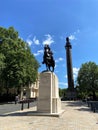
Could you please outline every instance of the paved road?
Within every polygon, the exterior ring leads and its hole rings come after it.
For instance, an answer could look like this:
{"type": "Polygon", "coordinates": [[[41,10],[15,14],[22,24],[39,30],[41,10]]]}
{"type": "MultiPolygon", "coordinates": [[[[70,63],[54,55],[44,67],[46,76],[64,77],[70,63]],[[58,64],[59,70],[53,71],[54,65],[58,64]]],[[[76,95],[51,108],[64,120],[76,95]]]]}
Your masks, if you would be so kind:
{"type": "MultiPolygon", "coordinates": [[[[0,103],[0,115],[7,113],[21,110],[21,104],[15,104],[15,102],[10,102],[6,103],[0,103]]],[[[31,102],[30,105],[30,107],[32,107],[36,105],[36,102],[31,102]]],[[[26,104],[24,104],[24,109],[27,109],[28,105],[26,104]]]]}
{"type": "MultiPolygon", "coordinates": [[[[29,109],[24,109],[24,111],[19,111],[21,110],[12,113],[8,113],[0,116],[0,130],[98,130],[98,113],[95,113],[91,112],[90,108],[89,108],[83,103],[79,101],[73,101],[69,102],[62,102],[62,109],[66,110],[65,111],[60,117],[56,117],[42,116],[37,116],[30,114],[32,111],[36,111],[36,106],[29,109]],[[29,116],[28,114],[29,113],[29,116]]],[[[11,104],[9,104],[9,109],[11,105],[11,104]]],[[[14,107],[15,107],[15,104],[12,104],[14,107]]]]}

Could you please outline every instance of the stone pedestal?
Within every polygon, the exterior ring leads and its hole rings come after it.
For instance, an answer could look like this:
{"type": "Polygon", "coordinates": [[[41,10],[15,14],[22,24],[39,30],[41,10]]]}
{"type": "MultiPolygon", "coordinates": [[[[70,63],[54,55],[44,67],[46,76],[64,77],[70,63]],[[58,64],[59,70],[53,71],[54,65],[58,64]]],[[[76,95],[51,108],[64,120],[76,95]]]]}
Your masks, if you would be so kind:
{"type": "Polygon", "coordinates": [[[61,113],[61,101],[59,97],[59,92],[58,83],[58,79],[56,75],[54,73],[50,72],[44,72],[40,74],[40,79],[39,90],[39,94],[37,107],[37,111],[38,113],[42,113],[48,115],[48,114],[53,115],[53,114],[55,115],[61,113]]]}

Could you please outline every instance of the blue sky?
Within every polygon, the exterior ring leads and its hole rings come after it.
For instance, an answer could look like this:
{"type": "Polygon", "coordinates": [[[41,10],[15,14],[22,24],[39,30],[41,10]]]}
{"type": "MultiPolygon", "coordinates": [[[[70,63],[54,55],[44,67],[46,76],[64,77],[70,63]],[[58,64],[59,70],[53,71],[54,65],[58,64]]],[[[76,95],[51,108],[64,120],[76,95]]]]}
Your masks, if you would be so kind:
{"type": "Polygon", "coordinates": [[[11,26],[12,26],[19,32],[19,36],[25,41],[29,44],[30,47],[32,52],[35,56],[38,61],[41,65],[40,69],[39,67],[39,72],[45,70],[45,65],[42,65],[41,63],[43,59],[43,48],[45,43],[49,44],[51,49],[52,50],[54,55],[53,55],[56,62],[55,73],[58,77],[59,81],[59,87],[62,88],[67,88],[66,58],[66,54],[65,49],[64,47],[66,42],[65,40],[67,36],[70,38],[70,41],[72,45],[72,62],[73,66],[74,80],[76,79],[77,73],[82,63],[89,62],[87,61],[92,61],[98,64],[98,54],[97,56],[98,48],[98,0],[1,0],[0,3],[0,26],[7,28],[11,26]]]}

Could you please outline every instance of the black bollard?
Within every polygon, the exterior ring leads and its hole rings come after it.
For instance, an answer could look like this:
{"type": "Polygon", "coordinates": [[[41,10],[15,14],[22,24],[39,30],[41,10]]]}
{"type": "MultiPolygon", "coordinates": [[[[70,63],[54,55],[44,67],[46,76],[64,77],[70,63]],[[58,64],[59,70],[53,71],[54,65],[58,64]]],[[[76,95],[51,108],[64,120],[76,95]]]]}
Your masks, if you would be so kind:
{"type": "Polygon", "coordinates": [[[29,101],[28,100],[28,110],[30,106],[29,101]]]}
{"type": "Polygon", "coordinates": [[[23,103],[22,101],[21,110],[23,110],[23,103]]]}

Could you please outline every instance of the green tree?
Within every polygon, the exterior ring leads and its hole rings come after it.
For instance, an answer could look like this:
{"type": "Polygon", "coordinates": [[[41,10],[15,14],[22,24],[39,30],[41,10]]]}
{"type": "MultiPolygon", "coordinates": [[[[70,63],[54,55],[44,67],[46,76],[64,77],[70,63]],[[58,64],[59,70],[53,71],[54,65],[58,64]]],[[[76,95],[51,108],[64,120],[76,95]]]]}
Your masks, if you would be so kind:
{"type": "MultiPolygon", "coordinates": [[[[3,54],[1,52],[0,55],[0,75],[2,75],[2,72],[5,66],[4,61],[5,58],[3,54]]],[[[0,95],[3,90],[2,79],[0,77],[0,95]]]]}
{"type": "Polygon", "coordinates": [[[29,47],[28,44],[21,39],[19,37],[18,32],[12,27],[8,27],[10,28],[6,29],[2,27],[0,27],[0,60],[1,58],[0,65],[0,84],[2,84],[2,86],[6,88],[7,92],[7,94],[10,87],[15,87],[19,88],[21,87],[30,85],[30,84],[35,82],[37,78],[38,74],[38,70],[39,64],[32,53],[31,52],[29,47]]]}
{"type": "Polygon", "coordinates": [[[67,89],[65,88],[61,89],[60,87],[59,90],[59,96],[62,97],[66,97],[66,95],[67,89]]]}
{"type": "Polygon", "coordinates": [[[92,93],[94,101],[95,99],[96,101],[96,92],[98,89],[98,65],[97,65],[93,62],[89,62],[82,64],[82,65],[79,71],[77,79],[78,87],[78,88],[80,92],[84,92],[86,95],[88,93],[92,93]]]}

